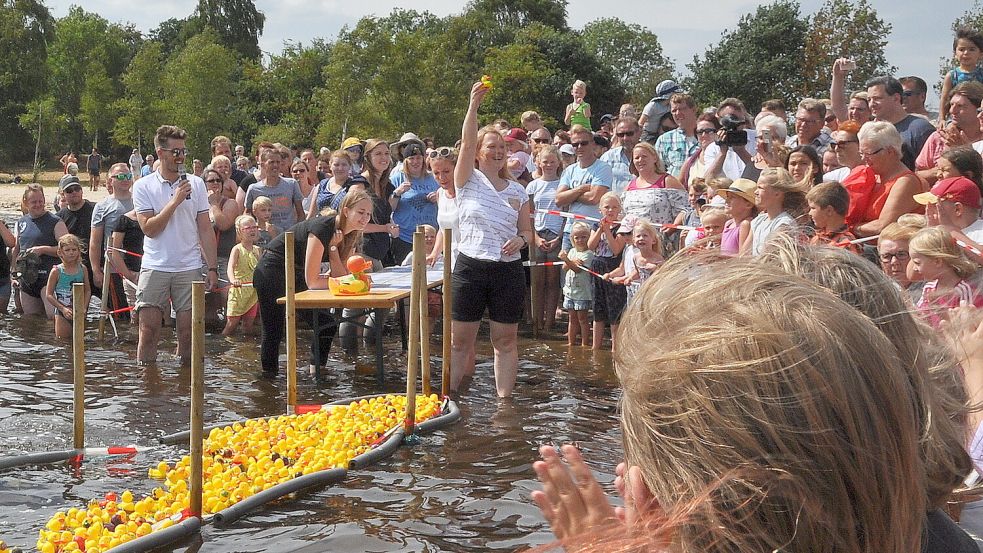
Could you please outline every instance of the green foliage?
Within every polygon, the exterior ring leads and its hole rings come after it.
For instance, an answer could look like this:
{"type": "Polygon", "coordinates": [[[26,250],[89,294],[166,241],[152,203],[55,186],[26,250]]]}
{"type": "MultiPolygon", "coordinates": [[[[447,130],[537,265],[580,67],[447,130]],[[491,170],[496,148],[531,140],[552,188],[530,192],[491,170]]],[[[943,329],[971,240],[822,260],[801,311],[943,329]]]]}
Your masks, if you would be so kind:
{"type": "Polygon", "coordinates": [[[159,114],[163,107],[164,91],[160,80],[163,70],[164,58],[162,44],[156,41],[149,41],[144,43],[132,60],[123,79],[126,94],[113,105],[117,113],[117,117],[113,132],[113,138],[117,144],[142,147],[143,143],[149,142],[156,128],[160,123],[159,114]]]}
{"type": "Polygon", "coordinates": [[[687,65],[693,75],[683,83],[700,102],[716,103],[727,97],[739,97],[752,110],[768,98],[781,98],[789,105],[797,105],[797,92],[802,89],[802,63],[808,23],[799,13],[799,4],[791,0],[778,0],[772,4],[758,7],[755,13],[743,15],[736,30],[725,31],[718,45],[707,49],[702,58],[694,56],[693,62],[687,65]]]}
{"type": "Polygon", "coordinates": [[[160,44],[164,56],[168,57],[177,51],[181,50],[190,38],[199,32],[202,26],[199,19],[192,16],[187,18],[172,18],[162,21],[157,28],[151,30],[148,34],[149,40],[160,44]]]}
{"type": "Polygon", "coordinates": [[[252,0],[199,0],[193,17],[199,20],[200,25],[209,27],[217,33],[220,43],[236,52],[245,59],[259,61],[261,54],[258,43],[259,38],[262,34],[265,21],[265,15],[257,10],[252,0]]]}
{"type": "Polygon", "coordinates": [[[208,158],[211,138],[219,134],[225,134],[240,114],[232,100],[236,87],[236,56],[234,52],[216,42],[207,28],[204,32],[190,39],[184,48],[166,63],[158,82],[163,89],[164,97],[159,114],[160,124],[174,124],[186,130],[188,134],[187,145],[191,152],[191,157],[208,158]]]}
{"type": "MultiPolygon", "coordinates": [[[[0,52],[4,52],[0,59],[0,116],[0,161],[5,162],[26,156],[28,152],[33,152],[33,142],[29,138],[29,133],[19,125],[19,118],[22,114],[28,116],[28,104],[45,91],[47,71],[45,63],[47,55],[46,44],[53,39],[54,21],[47,8],[39,0],[0,0],[0,52]]],[[[33,110],[34,119],[36,130],[37,110],[33,110]]]]}
{"type": "Polygon", "coordinates": [[[660,81],[674,77],[674,62],[664,55],[660,41],[654,33],[637,24],[629,24],[617,18],[604,18],[588,23],[581,32],[585,46],[590,51],[618,77],[622,87],[633,102],[644,104],[654,95],[654,90],[660,81]]]}
{"type": "Polygon", "coordinates": [[[895,73],[898,69],[888,64],[884,51],[892,26],[884,22],[866,0],[826,0],[822,7],[809,20],[809,29],[806,40],[804,60],[800,72],[803,78],[800,88],[796,92],[799,97],[828,97],[833,62],[840,57],[851,57],[857,64],[857,68],[848,75],[846,85],[847,90],[859,89],[871,77],[895,73]]]}

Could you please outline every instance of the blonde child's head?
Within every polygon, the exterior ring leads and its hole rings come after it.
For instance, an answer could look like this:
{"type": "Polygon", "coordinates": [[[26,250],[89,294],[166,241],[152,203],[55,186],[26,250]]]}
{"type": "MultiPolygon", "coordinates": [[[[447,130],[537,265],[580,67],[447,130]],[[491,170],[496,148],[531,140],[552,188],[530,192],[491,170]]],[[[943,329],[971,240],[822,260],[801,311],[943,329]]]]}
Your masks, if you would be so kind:
{"type": "Polygon", "coordinates": [[[704,237],[707,238],[721,235],[726,223],[729,218],[724,209],[712,207],[706,207],[700,214],[701,225],[704,227],[704,237]]]}
{"type": "Polygon", "coordinates": [[[610,220],[618,218],[622,211],[622,203],[619,196],[614,192],[607,192],[599,199],[598,206],[602,216],[610,220]]]}
{"type": "Polygon", "coordinates": [[[927,220],[924,214],[910,213],[906,213],[898,217],[897,222],[898,225],[908,227],[915,227],[919,229],[927,227],[927,220]]]}
{"type": "Polygon", "coordinates": [[[84,245],[79,237],[73,234],[68,233],[61,236],[58,240],[57,251],[60,258],[63,258],[63,253],[67,250],[73,249],[80,254],[84,252],[84,245]]]}
{"type": "Polygon", "coordinates": [[[927,227],[914,234],[909,243],[909,255],[914,256],[919,255],[923,257],[949,267],[960,279],[965,279],[971,276],[977,271],[978,267],[973,261],[969,260],[947,230],[940,227],[927,227]]]}
{"type": "Polygon", "coordinates": [[[563,161],[558,148],[551,144],[546,145],[537,145],[536,149],[535,160],[536,165],[543,177],[551,177],[556,179],[563,169],[563,161]]]}
{"type": "Polygon", "coordinates": [[[423,227],[425,245],[429,253],[435,244],[437,235],[437,229],[429,224],[420,225],[423,227]]]}
{"type": "Polygon", "coordinates": [[[242,240],[243,236],[245,236],[246,232],[257,228],[257,221],[252,215],[244,214],[237,217],[234,222],[238,237],[242,240]]]}
{"type": "Polygon", "coordinates": [[[615,368],[623,389],[621,421],[627,464],[638,469],[645,485],[663,508],[700,504],[685,515],[673,535],[674,550],[687,552],[760,551],[907,551],[920,540],[926,502],[914,393],[895,348],[871,320],[825,290],[800,278],[741,260],[718,263],[709,271],[703,259],[680,255],[652,277],[656,282],[643,286],[628,307],[616,338],[615,368]]]}
{"type": "Polygon", "coordinates": [[[577,251],[585,251],[587,248],[587,241],[591,232],[591,228],[585,221],[575,221],[571,227],[570,237],[572,243],[577,251]]]}
{"type": "Polygon", "coordinates": [[[658,231],[653,223],[648,219],[643,217],[635,220],[632,229],[632,243],[636,248],[641,249],[651,247],[654,252],[662,252],[662,242],[661,235],[658,231]]]}
{"type": "Polygon", "coordinates": [[[726,177],[716,177],[706,181],[710,194],[707,195],[712,198],[712,197],[717,195],[717,191],[722,189],[727,190],[734,181],[726,177]]]}
{"type": "MultiPolygon", "coordinates": [[[[807,204],[802,186],[794,180],[788,171],[783,168],[770,167],[763,170],[757,182],[759,190],[763,188],[768,188],[781,194],[781,208],[794,217],[803,214],[807,209],[807,204]]],[[[762,210],[768,210],[768,199],[761,203],[756,202],[757,207],[762,210]]]]}
{"type": "Polygon", "coordinates": [[[252,210],[256,217],[257,221],[268,222],[272,214],[272,200],[266,196],[259,196],[253,200],[253,204],[252,210]]]}
{"type": "Polygon", "coordinates": [[[587,93],[587,86],[585,82],[578,79],[573,84],[571,88],[571,94],[576,98],[584,98],[587,93]]]}

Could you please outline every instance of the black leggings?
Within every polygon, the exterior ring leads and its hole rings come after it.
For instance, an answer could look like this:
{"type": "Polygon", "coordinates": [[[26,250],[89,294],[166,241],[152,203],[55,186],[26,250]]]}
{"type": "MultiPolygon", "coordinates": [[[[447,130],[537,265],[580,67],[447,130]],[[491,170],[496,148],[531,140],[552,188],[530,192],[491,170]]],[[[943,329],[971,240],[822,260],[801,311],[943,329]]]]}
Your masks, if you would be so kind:
{"type": "MultiPolygon", "coordinates": [[[[261,363],[264,372],[273,373],[278,372],[279,347],[285,335],[285,306],[276,302],[285,295],[286,285],[282,263],[265,263],[261,261],[254,272],[253,285],[257,292],[260,312],[262,320],[261,363]]],[[[313,309],[301,309],[296,311],[298,319],[303,320],[314,330],[315,337],[311,344],[310,364],[315,364],[315,354],[322,365],[325,363],[337,327],[333,317],[328,310],[318,310],[318,328],[313,328],[313,309]]],[[[303,279],[295,276],[298,293],[306,289],[303,279]]]]}

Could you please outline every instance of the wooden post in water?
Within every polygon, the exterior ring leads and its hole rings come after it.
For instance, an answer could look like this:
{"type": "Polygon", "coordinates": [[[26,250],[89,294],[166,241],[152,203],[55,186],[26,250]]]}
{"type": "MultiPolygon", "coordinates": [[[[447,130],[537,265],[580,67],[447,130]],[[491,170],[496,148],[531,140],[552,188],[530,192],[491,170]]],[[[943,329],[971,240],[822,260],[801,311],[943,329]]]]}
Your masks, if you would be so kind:
{"type": "Polygon", "coordinates": [[[84,430],[84,395],[85,379],[84,342],[85,320],[87,307],[84,303],[85,299],[85,288],[83,283],[74,283],[72,287],[73,305],[73,331],[72,335],[73,345],[74,392],[73,401],[73,448],[80,449],[85,447],[84,430]]]}
{"type": "MultiPolygon", "coordinates": [[[[541,283],[545,277],[544,272],[545,268],[536,266],[536,264],[539,260],[540,254],[535,242],[536,237],[535,226],[535,209],[532,209],[530,215],[533,232],[533,241],[528,244],[528,256],[531,266],[529,267],[530,275],[530,302],[531,318],[534,338],[538,338],[540,334],[539,314],[543,312],[543,308],[544,298],[538,293],[542,288],[541,283]]],[[[531,194],[529,197],[529,205],[534,206],[533,198],[531,194]]]]}
{"type": "MultiPolygon", "coordinates": [[[[285,307],[286,319],[287,363],[287,405],[286,412],[290,415],[294,414],[297,403],[296,391],[297,367],[297,322],[296,322],[294,253],[295,239],[293,232],[286,231],[284,236],[285,240],[285,263],[286,303],[285,307]]],[[[316,334],[313,339],[317,340],[316,334]]]]}
{"type": "MultiPolygon", "coordinates": [[[[425,396],[429,396],[431,392],[430,375],[430,329],[431,323],[429,315],[429,297],[427,285],[427,267],[426,256],[427,252],[421,249],[418,256],[417,250],[413,250],[413,265],[420,263],[418,274],[418,278],[421,289],[420,300],[420,312],[421,358],[421,370],[422,392],[425,396]]],[[[417,227],[417,232],[426,235],[422,225],[417,227]]]]}
{"type": "Polygon", "coordinates": [[[111,269],[113,265],[108,262],[109,248],[111,241],[111,234],[107,237],[106,244],[103,255],[103,273],[104,275],[101,300],[102,304],[102,313],[99,319],[98,336],[100,341],[105,340],[105,334],[106,318],[113,316],[109,313],[111,310],[109,304],[109,292],[112,275],[111,269]]]}
{"type": "Polygon", "coordinates": [[[409,436],[413,434],[415,425],[415,407],[416,381],[420,366],[420,341],[421,319],[420,314],[422,289],[420,285],[419,272],[424,270],[425,258],[421,264],[420,259],[425,257],[424,233],[417,229],[413,236],[413,260],[412,267],[408,349],[407,359],[406,404],[406,416],[404,422],[405,435],[409,436]]]}
{"type": "Polygon", "coordinates": [[[191,515],[201,519],[202,513],[203,471],[203,447],[204,431],[203,427],[204,391],[204,320],[205,306],[204,281],[192,282],[192,317],[191,374],[190,450],[191,466],[189,505],[191,515]]]}
{"type": "Polygon", "coordinates": [[[452,245],[452,229],[443,229],[444,234],[443,247],[443,271],[442,304],[443,309],[442,318],[442,361],[441,384],[441,396],[446,398],[449,394],[451,358],[452,352],[451,336],[452,326],[451,282],[452,276],[451,267],[452,245]]]}

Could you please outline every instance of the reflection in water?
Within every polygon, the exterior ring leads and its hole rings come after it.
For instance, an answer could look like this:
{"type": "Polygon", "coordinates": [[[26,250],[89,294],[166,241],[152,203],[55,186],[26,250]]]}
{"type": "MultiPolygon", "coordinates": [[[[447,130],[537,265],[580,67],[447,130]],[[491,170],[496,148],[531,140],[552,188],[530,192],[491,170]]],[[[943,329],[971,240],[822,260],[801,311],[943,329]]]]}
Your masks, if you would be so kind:
{"type": "MultiPolygon", "coordinates": [[[[513,550],[552,540],[547,526],[528,496],[537,485],[531,466],[540,444],[578,441],[604,486],[610,489],[621,449],[615,409],[617,394],[609,353],[520,338],[520,370],[515,396],[508,401],[495,398],[490,346],[486,336],[479,341],[477,374],[470,396],[462,403],[463,419],[458,424],[424,437],[419,445],[400,448],[391,460],[351,474],[343,485],[307,493],[256,512],[226,529],[205,527],[200,541],[182,545],[177,551],[195,551],[205,543],[208,551],[436,551],[513,550]]],[[[136,329],[119,323],[120,337],[99,344],[93,323],[87,335],[86,443],[92,445],[154,444],[158,436],[186,429],[189,412],[189,373],[171,356],[164,354],[156,365],[141,367],[135,361],[136,329]]],[[[71,447],[72,377],[70,352],[65,342],[56,341],[47,321],[12,317],[0,319],[0,421],[4,435],[0,455],[71,447]]],[[[183,448],[165,447],[130,457],[87,460],[77,472],[64,465],[0,473],[0,540],[32,547],[40,527],[56,510],[83,506],[91,498],[127,488],[147,494],[156,484],[146,477],[148,468],[163,459],[174,460],[186,452],[183,448]]],[[[214,332],[206,336],[206,425],[283,412],[286,400],[285,377],[271,380],[260,378],[256,339],[229,340],[214,332]]],[[[300,403],[321,403],[374,392],[403,392],[405,359],[394,332],[387,345],[387,381],[380,391],[371,372],[356,372],[351,359],[333,353],[323,382],[316,382],[301,372],[297,380],[300,403]]],[[[172,333],[165,329],[160,352],[173,351],[172,333]]],[[[439,361],[434,360],[432,382],[439,383],[439,361]]],[[[372,365],[367,351],[358,364],[372,365]]],[[[302,345],[310,339],[309,333],[298,337],[302,345]]]]}

